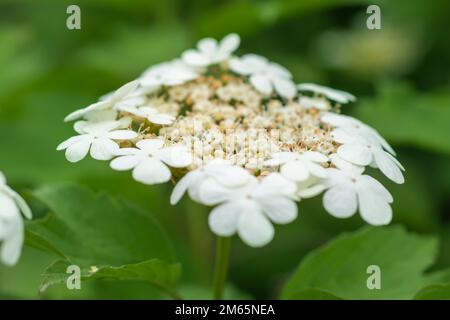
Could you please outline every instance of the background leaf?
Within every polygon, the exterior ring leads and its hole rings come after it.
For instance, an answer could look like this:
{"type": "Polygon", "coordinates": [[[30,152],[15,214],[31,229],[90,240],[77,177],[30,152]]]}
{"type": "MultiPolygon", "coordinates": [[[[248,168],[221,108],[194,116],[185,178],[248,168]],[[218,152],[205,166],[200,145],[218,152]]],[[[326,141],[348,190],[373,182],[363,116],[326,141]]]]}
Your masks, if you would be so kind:
{"type": "MultiPolygon", "coordinates": [[[[295,298],[298,293],[313,289],[324,291],[343,299],[411,299],[418,290],[425,283],[424,270],[431,265],[435,258],[437,250],[437,244],[436,239],[409,234],[402,227],[390,227],[388,228],[366,228],[355,233],[342,235],[325,246],[309,254],[301,263],[291,278],[286,284],[282,293],[282,298],[286,299],[295,298]],[[381,290],[368,290],[366,283],[369,276],[366,271],[369,265],[378,265],[381,270],[381,290]]],[[[303,298],[309,298],[304,293],[303,298]]]]}
{"type": "Polygon", "coordinates": [[[72,264],[79,265],[84,279],[109,278],[119,280],[138,280],[145,281],[166,289],[173,287],[180,275],[180,265],[175,263],[172,247],[165,233],[155,219],[145,214],[121,201],[115,200],[105,195],[96,195],[84,188],[74,185],[59,185],[40,189],[36,193],[36,197],[49,207],[52,213],[43,219],[29,223],[27,227],[28,232],[27,243],[32,246],[52,252],[59,252],[63,259],[52,264],[46,271],[42,289],[55,284],[65,282],[67,278],[66,270],[67,266],[72,264]]]}

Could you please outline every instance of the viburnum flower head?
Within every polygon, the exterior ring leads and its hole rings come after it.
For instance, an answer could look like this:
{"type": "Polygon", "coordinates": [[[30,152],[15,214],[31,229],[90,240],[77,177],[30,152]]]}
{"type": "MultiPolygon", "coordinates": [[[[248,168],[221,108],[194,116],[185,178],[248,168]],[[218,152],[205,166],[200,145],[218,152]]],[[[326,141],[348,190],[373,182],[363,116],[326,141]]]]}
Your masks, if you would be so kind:
{"type": "Polygon", "coordinates": [[[65,150],[67,159],[72,162],[82,160],[89,152],[94,159],[109,160],[113,170],[130,171],[136,181],[149,185],[171,181],[175,184],[170,199],[171,204],[177,204],[186,192],[193,201],[213,207],[208,219],[212,232],[219,236],[228,237],[237,234],[247,244],[254,247],[266,245],[275,235],[273,224],[287,224],[297,218],[297,202],[323,194],[324,210],[339,218],[349,217],[359,211],[363,220],[375,226],[390,223],[392,216],[392,196],[382,184],[371,177],[366,167],[380,170],[390,179],[397,183],[404,183],[403,166],[396,160],[394,150],[375,129],[352,117],[340,114],[341,105],[355,101],[355,97],[350,93],[310,83],[296,84],[291,73],[281,65],[257,54],[235,55],[241,40],[237,34],[231,34],[218,41],[209,37],[199,41],[196,48],[185,51],[179,58],[150,67],[136,80],[103,97],[99,102],[70,114],[65,120],[78,120],[73,127],[78,134],[60,144],[57,150],[65,150]]]}
{"type": "Polygon", "coordinates": [[[21,252],[24,239],[24,227],[21,212],[26,218],[31,219],[32,215],[31,210],[21,196],[9,187],[6,183],[6,179],[2,172],[0,172],[0,261],[6,265],[13,266],[18,262],[21,252]]]}

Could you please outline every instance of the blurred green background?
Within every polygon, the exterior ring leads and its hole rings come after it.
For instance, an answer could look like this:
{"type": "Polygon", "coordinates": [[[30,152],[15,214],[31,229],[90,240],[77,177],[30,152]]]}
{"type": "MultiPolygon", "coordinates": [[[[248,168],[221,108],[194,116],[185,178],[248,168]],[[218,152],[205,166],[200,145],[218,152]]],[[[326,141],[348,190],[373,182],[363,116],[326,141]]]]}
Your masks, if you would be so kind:
{"type": "MultiPolygon", "coordinates": [[[[404,224],[408,230],[438,236],[441,243],[436,269],[450,266],[450,83],[450,46],[448,17],[450,2],[443,0],[426,1],[300,0],[227,1],[211,0],[188,1],[184,0],[146,1],[92,0],[64,1],[2,0],[0,6],[0,167],[11,185],[23,194],[32,207],[36,217],[44,216],[46,209],[32,197],[31,191],[44,185],[62,181],[75,181],[87,186],[134,202],[159,219],[168,231],[183,267],[181,290],[188,296],[205,297],[210,283],[214,240],[206,225],[208,210],[185,199],[175,207],[169,205],[170,185],[148,187],[133,181],[130,174],[111,171],[106,163],[87,159],[74,165],[67,162],[63,154],[55,151],[57,144],[73,134],[71,125],[63,123],[64,116],[74,110],[92,103],[99,96],[135,78],[150,65],[174,58],[204,36],[221,37],[230,32],[238,32],[243,40],[238,53],[252,52],[261,54],[288,67],[293,73],[297,82],[314,82],[352,92],[360,99],[355,104],[344,108],[345,113],[352,114],[378,129],[398,152],[398,158],[406,168],[406,184],[398,186],[377,175],[394,195],[394,224],[404,224]],[[381,6],[382,30],[366,29],[366,8],[370,3],[381,6]],[[81,7],[82,30],[66,29],[66,7],[74,3],[81,7]]],[[[300,217],[290,225],[278,227],[274,241],[263,249],[251,249],[234,238],[231,262],[230,290],[236,297],[275,298],[283,282],[305,254],[344,231],[354,230],[364,225],[358,215],[346,221],[332,218],[324,211],[319,198],[300,202],[300,217]]],[[[86,283],[84,290],[72,292],[62,287],[51,288],[44,294],[38,294],[41,273],[55,257],[25,247],[21,261],[15,268],[0,267],[0,298],[165,298],[160,293],[141,283],[99,281],[86,283]]]]}

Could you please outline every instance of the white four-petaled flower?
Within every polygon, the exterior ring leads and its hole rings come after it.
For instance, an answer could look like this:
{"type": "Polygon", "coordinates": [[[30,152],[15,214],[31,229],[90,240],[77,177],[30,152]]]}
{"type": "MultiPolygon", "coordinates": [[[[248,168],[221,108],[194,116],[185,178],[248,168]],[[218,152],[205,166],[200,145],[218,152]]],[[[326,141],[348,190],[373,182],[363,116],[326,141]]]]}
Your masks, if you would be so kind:
{"type": "Polygon", "coordinates": [[[403,167],[397,159],[389,153],[383,149],[381,145],[375,141],[367,139],[363,136],[352,134],[352,132],[345,129],[339,129],[339,128],[332,131],[331,135],[335,141],[341,144],[337,150],[337,154],[343,159],[357,165],[362,166],[370,165],[381,170],[384,175],[393,181],[399,184],[404,183],[404,178],[402,173],[403,167]]]}
{"type": "Polygon", "coordinates": [[[20,256],[24,238],[24,228],[21,213],[30,220],[32,216],[30,209],[21,196],[9,187],[6,183],[6,179],[2,172],[0,172],[0,261],[7,265],[11,266],[16,264],[20,256]]]}
{"type": "Polygon", "coordinates": [[[264,57],[254,54],[247,54],[240,58],[232,58],[230,61],[230,69],[235,72],[242,75],[249,76],[249,81],[257,90],[266,95],[270,95],[274,90],[281,96],[285,98],[293,98],[297,92],[295,85],[292,80],[292,74],[282,66],[274,62],[270,62],[264,57]]]}
{"type": "Polygon", "coordinates": [[[242,240],[251,247],[260,247],[265,245],[271,241],[274,235],[274,229],[272,223],[285,224],[292,222],[297,216],[297,206],[294,200],[296,188],[295,184],[277,173],[272,173],[259,181],[255,176],[249,176],[248,182],[242,186],[232,188],[225,186],[214,179],[207,179],[202,183],[199,195],[201,202],[210,205],[219,205],[210,212],[209,221],[209,225],[212,231],[218,235],[223,236],[231,236],[237,232],[242,240]]]}
{"type": "Polygon", "coordinates": [[[393,201],[392,196],[383,185],[373,178],[367,175],[363,175],[364,167],[359,168],[355,166],[344,169],[337,169],[333,168],[327,169],[328,173],[327,183],[328,188],[323,197],[323,204],[325,209],[332,215],[338,218],[347,218],[355,214],[358,209],[362,218],[371,225],[386,225],[392,220],[392,210],[390,205],[393,201]]]}
{"type": "Polygon", "coordinates": [[[236,34],[230,34],[225,37],[219,42],[212,38],[205,38],[201,40],[197,43],[197,49],[191,49],[186,51],[182,54],[182,58],[185,63],[191,66],[196,67],[206,67],[213,64],[216,64],[229,59],[234,51],[239,47],[240,41],[240,37],[236,34]]]}
{"type": "Polygon", "coordinates": [[[73,162],[77,162],[83,159],[89,151],[92,158],[99,160],[110,160],[119,148],[119,144],[113,140],[127,140],[137,138],[137,133],[131,130],[122,130],[118,129],[124,124],[120,121],[108,121],[93,123],[85,121],[80,121],[75,124],[74,128],[80,135],[72,137],[58,145],[57,150],[66,150],[65,154],[68,161],[73,162]]]}
{"type": "Polygon", "coordinates": [[[111,161],[111,167],[116,170],[133,170],[132,175],[135,180],[142,183],[150,185],[169,181],[171,177],[171,172],[168,166],[179,168],[185,167],[190,165],[192,161],[192,156],[184,146],[173,146],[164,148],[164,142],[159,139],[147,139],[137,142],[136,148],[124,148],[117,150],[116,154],[118,157],[111,161]]]}

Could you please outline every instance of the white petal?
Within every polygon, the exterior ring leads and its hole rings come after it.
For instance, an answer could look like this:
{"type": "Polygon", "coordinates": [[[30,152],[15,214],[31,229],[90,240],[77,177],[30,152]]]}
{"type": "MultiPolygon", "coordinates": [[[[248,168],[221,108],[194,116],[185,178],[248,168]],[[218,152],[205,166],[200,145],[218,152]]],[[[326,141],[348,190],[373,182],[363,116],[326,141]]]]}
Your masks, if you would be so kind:
{"type": "Polygon", "coordinates": [[[99,138],[93,140],[90,152],[91,157],[97,160],[110,160],[117,151],[119,149],[119,145],[115,142],[107,138],[99,138]]]}
{"type": "Polygon", "coordinates": [[[296,94],[297,92],[295,84],[289,79],[285,79],[278,77],[277,78],[273,78],[273,84],[277,93],[281,96],[285,98],[289,99],[293,98],[296,94]]]}
{"type": "Polygon", "coordinates": [[[345,171],[358,175],[364,172],[365,168],[362,166],[358,166],[341,158],[338,154],[332,154],[331,156],[330,154],[331,163],[339,169],[345,171]]]}
{"type": "Polygon", "coordinates": [[[199,171],[191,171],[186,174],[183,178],[178,181],[173,190],[170,198],[170,202],[173,206],[174,205],[179,201],[187,190],[192,184],[201,174],[199,171]]]}
{"type": "Polygon", "coordinates": [[[257,90],[266,95],[270,95],[273,91],[271,82],[269,77],[264,75],[252,75],[250,78],[250,82],[257,90]]]}
{"type": "Polygon", "coordinates": [[[254,70],[251,65],[246,64],[242,59],[236,58],[232,58],[229,63],[229,68],[234,72],[243,75],[247,75],[251,74],[254,70]]]}
{"type": "Polygon", "coordinates": [[[306,165],[301,161],[292,161],[283,165],[280,170],[281,174],[287,178],[298,182],[304,181],[308,179],[310,175],[309,171],[306,165]]]}
{"type": "Polygon", "coordinates": [[[363,219],[370,224],[377,226],[389,224],[392,219],[392,210],[390,206],[383,198],[379,196],[375,193],[370,190],[358,190],[358,197],[360,214],[363,219]]]}
{"type": "Polygon", "coordinates": [[[261,203],[264,213],[275,223],[282,224],[286,224],[291,222],[296,219],[297,215],[297,206],[295,202],[287,198],[277,196],[279,197],[268,197],[261,201],[261,203]]]}
{"type": "Polygon", "coordinates": [[[208,221],[210,229],[217,235],[226,237],[232,235],[236,232],[237,228],[238,221],[241,209],[242,209],[238,202],[231,201],[220,205],[213,209],[208,217],[208,221]]]}
{"type": "Polygon", "coordinates": [[[374,159],[377,166],[386,177],[398,184],[404,183],[404,178],[402,173],[400,169],[387,152],[382,150],[378,150],[380,151],[374,153],[374,159]]]}
{"type": "Polygon", "coordinates": [[[176,168],[180,168],[189,166],[192,162],[192,154],[188,151],[186,147],[182,146],[171,146],[173,147],[168,147],[161,150],[157,152],[157,157],[164,162],[172,167],[176,168]]]}
{"type": "Polygon", "coordinates": [[[8,228],[10,229],[8,237],[5,238],[1,244],[0,251],[0,255],[2,262],[6,265],[10,266],[14,266],[18,261],[20,257],[21,252],[24,239],[24,230],[22,218],[18,217],[17,218],[9,222],[8,228]]]}
{"type": "Polygon", "coordinates": [[[315,184],[317,185],[309,186],[310,187],[300,189],[297,193],[299,197],[305,199],[314,197],[318,195],[323,192],[326,188],[326,185],[324,184],[315,184]]]}
{"type": "Polygon", "coordinates": [[[293,197],[297,189],[296,184],[291,181],[278,173],[274,172],[263,178],[255,188],[253,187],[252,196],[259,199],[265,199],[274,195],[281,195],[287,197],[293,197]]]}
{"type": "Polygon", "coordinates": [[[191,49],[186,51],[182,54],[182,58],[185,63],[189,65],[201,67],[206,66],[209,64],[209,60],[203,55],[196,51],[191,49]]]}
{"type": "Polygon", "coordinates": [[[134,80],[134,81],[129,82],[122,86],[114,92],[112,96],[111,95],[111,100],[117,101],[121,99],[131,93],[136,89],[139,84],[139,82],[138,80],[134,80]]]}
{"type": "Polygon", "coordinates": [[[307,167],[310,173],[316,177],[321,178],[326,178],[327,176],[327,170],[319,164],[312,162],[308,162],[307,165],[307,167]]]}
{"type": "Polygon", "coordinates": [[[135,144],[140,149],[150,154],[154,154],[164,145],[164,141],[161,139],[143,139],[145,140],[141,140],[135,144]]]}
{"type": "Polygon", "coordinates": [[[370,149],[366,146],[362,144],[356,143],[345,144],[340,146],[337,150],[337,154],[343,159],[357,165],[364,166],[369,165],[373,159],[373,155],[370,149]]]}
{"type": "Polygon", "coordinates": [[[357,182],[358,186],[357,188],[360,190],[370,190],[375,194],[380,197],[384,199],[386,202],[391,203],[393,202],[393,198],[389,191],[378,181],[372,177],[368,175],[362,175],[357,182]]]}
{"type": "Polygon", "coordinates": [[[356,100],[356,98],[351,94],[347,92],[315,84],[309,83],[304,83],[297,86],[299,90],[303,91],[311,91],[325,96],[331,100],[341,103],[345,103],[356,100]]]}
{"type": "MultiPolygon", "coordinates": [[[[0,192],[0,226],[2,225],[2,221],[10,221],[14,219],[18,216],[20,215],[19,208],[11,197],[2,192],[0,192]]],[[[1,239],[3,232],[0,231],[0,239],[1,239]]]]}
{"type": "Polygon", "coordinates": [[[10,190],[11,194],[18,207],[24,216],[28,219],[32,219],[32,212],[30,208],[25,201],[18,193],[11,189],[10,190]]]}
{"type": "Polygon", "coordinates": [[[251,201],[247,201],[247,204],[242,207],[241,213],[238,222],[238,233],[241,239],[248,245],[252,247],[261,247],[269,243],[273,239],[274,233],[274,229],[272,225],[268,219],[264,216],[258,207],[254,205],[251,201]]]}
{"type": "Polygon", "coordinates": [[[133,139],[137,137],[137,133],[131,130],[116,130],[110,132],[106,135],[109,139],[118,140],[129,140],[133,139]]]}
{"type": "Polygon", "coordinates": [[[132,173],[133,178],[137,181],[146,184],[150,185],[154,184],[163,183],[169,181],[171,177],[171,173],[168,167],[158,159],[151,157],[147,157],[140,162],[134,169],[132,173]]]}
{"type": "Polygon", "coordinates": [[[306,158],[312,161],[320,163],[325,163],[328,161],[328,157],[325,155],[319,152],[313,151],[307,151],[302,154],[305,158],[306,158]]]}
{"type": "Polygon", "coordinates": [[[337,142],[343,144],[359,142],[357,137],[355,137],[355,134],[346,129],[337,128],[339,129],[335,129],[331,132],[331,136],[333,140],[337,142]]]}
{"type": "Polygon", "coordinates": [[[72,145],[88,137],[87,135],[79,135],[77,136],[71,137],[58,145],[56,150],[59,151],[66,149],[72,145]]]}
{"type": "Polygon", "coordinates": [[[140,161],[139,157],[132,155],[127,155],[125,156],[117,157],[111,161],[110,165],[112,169],[120,171],[125,171],[130,170],[136,166],[139,162],[140,161]]]}
{"type": "Polygon", "coordinates": [[[205,172],[209,175],[213,176],[217,181],[226,186],[233,187],[241,186],[247,183],[252,178],[248,171],[239,166],[235,166],[219,164],[212,164],[205,167],[205,172]]]}
{"type": "Polygon", "coordinates": [[[212,38],[205,38],[203,39],[202,39],[198,42],[197,47],[200,51],[202,53],[206,55],[207,56],[212,56],[218,49],[218,44],[216,40],[212,38]]]}
{"type": "Polygon", "coordinates": [[[225,186],[218,182],[213,178],[207,178],[200,183],[198,189],[198,197],[201,203],[207,205],[215,205],[226,201],[232,199],[233,193],[238,193],[239,188],[234,188],[225,186]]]}
{"type": "Polygon", "coordinates": [[[71,162],[77,162],[81,160],[86,156],[88,152],[92,142],[92,138],[90,136],[86,136],[81,139],[67,147],[65,154],[67,160],[71,162]]]}
{"type": "Polygon", "coordinates": [[[230,53],[233,52],[239,47],[240,43],[240,38],[238,34],[232,33],[233,34],[229,34],[222,39],[220,43],[220,50],[223,51],[230,53]]]}
{"type": "Polygon", "coordinates": [[[323,203],[325,210],[335,217],[338,218],[347,218],[351,216],[356,212],[357,208],[357,199],[355,191],[350,187],[341,184],[334,186],[325,192],[323,199],[323,203]]]}
{"type": "Polygon", "coordinates": [[[162,114],[154,114],[156,115],[151,115],[146,118],[151,122],[155,124],[164,125],[169,125],[171,124],[175,121],[175,117],[170,115],[162,114]]]}

